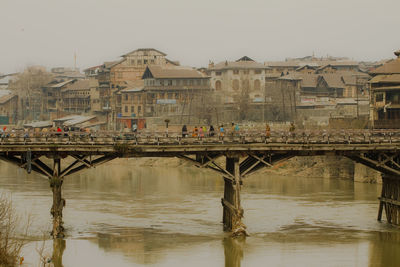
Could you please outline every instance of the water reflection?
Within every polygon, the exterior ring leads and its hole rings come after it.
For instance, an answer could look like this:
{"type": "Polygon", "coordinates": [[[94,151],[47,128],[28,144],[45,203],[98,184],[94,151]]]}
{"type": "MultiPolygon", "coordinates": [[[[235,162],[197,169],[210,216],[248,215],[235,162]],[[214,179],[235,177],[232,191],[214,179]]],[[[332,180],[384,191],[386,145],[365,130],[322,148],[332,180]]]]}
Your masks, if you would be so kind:
{"type": "Polygon", "coordinates": [[[54,239],[53,242],[53,247],[52,260],[54,267],[64,267],[63,263],[63,255],[64,251],[66,248],[66,241],[63,239],[54,239]]]}
{"type": "Polygon", "coordinates": [[[227,237],[223,239],[224,250],[225,262],[225,267],[240,267],[243,256],[243,251],[245,244],[246,237],[242,236],[244,237],[237,237],[233,238],[231,237],[227,237]]]}
{"type": "MultiPolygon", "coordinates": [[[[191,168],[155,168],[132,165],[133,159],[115,162],[66,178],[63,190],[67,203],[63,219],[67,230],[67,240],[53,243],[53,263],[57,266],[150,266],[263,266],[267,261],[270,266],[394,266],[400,261],[399,231],[383,223],[376,222],[378,204],[377,197],[381,189],[377,185],[353,183],[347,180],[314,178],[284,177],[262,173],[244,180],[242,203],[245,210],[244,222],[250,234],[246,240],[232,239],[222,233],[220,199],[223,194],[222,178],[212,172],[191,168]]],[[[28,175],[9,164],[0,163],[0,191],[12,192],[15,206],[22,215],[27,210],[35,215],[33,230],[38,233],[50,229],[51,219],[49,212],[51,205],[51,193],[47,179],[36,175],[28,175]]]]}
{"type": "Polygon", "coordinates": [[[378,232],[375,237],[374,242],[372,242],[370,246],[369,257],[369,267],[378,266],[398,266],[400,263],[400,232],[378,232]]]}

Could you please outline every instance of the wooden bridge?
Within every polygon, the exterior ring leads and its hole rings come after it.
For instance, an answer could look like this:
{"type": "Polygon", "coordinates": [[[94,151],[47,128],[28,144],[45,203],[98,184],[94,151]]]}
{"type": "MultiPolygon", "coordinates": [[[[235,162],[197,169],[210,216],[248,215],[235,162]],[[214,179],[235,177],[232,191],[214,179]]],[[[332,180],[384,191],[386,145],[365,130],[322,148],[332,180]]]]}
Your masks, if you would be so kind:
{"type": "Polygon", "coordinates": [[[145,157],[177,157],[201,168],[207,168],[221,175],[224,180],[224,195],[221,201],[223,208],[223,231],[230,231],[235,235],[246,234],[245,226],[242,222],[243,212],[240,202],[240,190],[246,177],[266,167],[270,167],[295,156],[335,155],[344,156],[374,169],[382,173],[383,181],[382,193],[379,202],[378,220],[382,220],[382,214],[384,209],[388,223],[400,226],[400,130],[384,131],[358,130],[332,131],[265,132],[248,130],[240,132],[227,133],[223,136],[198,136],[182,137],[181,133],[142,132],[137,134],[127,133],[99,132],[92,135],[80,132],[58,133],[39,133],[28,136],[23,133],[3,134],[0,140],[0,159],[9,162],[27,170],[28,174],[32,171],[48,177],[53,194],[53,204],[51,211],[53,218],[52,236],[56,238],[64,236],[62,213],[65,204],[61,190],[64,178],[78,172],[107,162],[116,158],[145,157]],[[224,160],[222,165],[220,157],[224,160]]]}

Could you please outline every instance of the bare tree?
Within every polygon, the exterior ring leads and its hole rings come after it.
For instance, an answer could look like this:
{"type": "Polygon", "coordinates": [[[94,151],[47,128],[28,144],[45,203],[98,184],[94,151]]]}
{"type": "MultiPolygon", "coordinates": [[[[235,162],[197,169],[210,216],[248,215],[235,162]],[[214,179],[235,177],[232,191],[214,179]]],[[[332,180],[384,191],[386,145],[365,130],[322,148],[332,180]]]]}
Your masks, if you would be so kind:
{"type": "Polygon", "coordinates": [[[0,266],[14,266],[20,258],[20,253],[22,248],[27,242],[26,235],[27,237],[28,230],[30,223],[29,218],[26,225],[22,227],[22,234],[17,228],[22,226],[20,219],[16,214],[11,201],[10,197],[7,197],[1,194],[0,199],[0,266]]]}
{"type": "Polygon", "coordinates": [[[35,66],[31,66],[26,68],[23,72],[17,74],[10,84],[9,88],[17,93],[19,97],[19,105],[18,109],[22,112],[19,115],[19,119],[27,119],[29,120],[38,119],[36,115],[41,113],[42,99],[42,87],[50,82],[53,77],[51,73],[47,72],[44,67],[35,66]]]}

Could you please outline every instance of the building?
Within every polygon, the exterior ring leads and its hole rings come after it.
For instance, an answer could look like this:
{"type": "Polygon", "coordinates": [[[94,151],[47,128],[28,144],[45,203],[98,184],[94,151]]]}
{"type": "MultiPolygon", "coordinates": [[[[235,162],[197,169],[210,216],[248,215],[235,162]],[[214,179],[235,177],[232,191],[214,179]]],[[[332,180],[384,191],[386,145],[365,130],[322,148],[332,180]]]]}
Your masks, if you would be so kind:
{"type": "MultiPolygon", "coordinates": [[[[66,114],[72,113],[76,114],[89,113],[91,110],[91,103],[95,104],[100,103],[100,100],[98,92],[98,84],[97,80],[87,79],[83,80],[78,80],[68,84],[62,89],[61,89],[62,109],[66,114]],[[90,97],[93,96],[93,98],[90,97]]],[[[98,110],[100,108],[97,106],[98,110]]]]}
{"type": "Polygon", "coordinates": [[[398,57],[371,71],[370,75],[374,77],[369,81],[371,93],[370,102],[370,117],[373,128],[400,128],[400,49],[394,53],[398,57]]]}
{"type": "Polygon", "coordinates": [[[369,96],[366,83],[368,79],[369,75],[364,73],[349,71],[341,71],[330,73],[317,74],[305,72],[302,67],[301,71],[282,76],[277,78],[273,86],[267,88],[266,93],[268,97],[271,97],[274,112],[279,115],[274,119],[288,120],[292,120],[304,113],[307,117],[320,115],[326,117],[333,116],[356,117],[367,114],[367,100],[369,96]],[[310,110],[313,109],[320,109],[313,114],[311,111],[303,112],[305,110],[310,110]],[[335,110],[328,110],[324,113],[321,108],[331,109],[335,107],[335,110]],[[359,108],[359,104],[364,106],[359,108]]]}
{"type": "Polygon", "coordinates": [[[57,80],[79,79],[84,79],[85,77],[85,75],[81,73],[80,72],[78,68],[58,67],[50,69],[52,74],[53,74],[53,78],[57,80]]]}
{"type": "Polygon", "coordinates": [[[3,89],[1,90],[0,91],[0,124],[16,124],[17,122],[18,106],[18,95],[9,90],[3,89]]]}
{"type": "Polygon", "coordinates": [[[167,118],[178,123],[188,123],[193,122],[195,118],[203,120],[210,120],[210,109],[213,102],[210,96],[211,89],[210,84],[210,78],[202,72],[192,68],[173,66],[161,66],[149,65],[146,69],[143,75],[144,83],[144,90],[146,97],[144,109],[144,116],[149,117],[160,117],[167,118]]]}
{"type": "Polygon", "coordinates": [[[247,56],[245,56],[235,61],[227,61],[214,64],[212,61],[209,65],[208,72],[211,78],[211,86],[221,99],[221,102],[226,103],[237,103],[246,98],[251,102],[255,99],[259,99],[263,100],[264,96],[266,70],[269,68],[261,63],[256,62],[247,56]]]}
{"type": "Polygon", "coordinates": [[[120,128],[131,128],[135,122],[139,129],[144,128],[145,124],[145,118],[144,113],[146,101],[146,94],[144,88],[144,83],[143,79],[138,81],[128,83],[127,87],[121,90],[117,93],[118,105],[120,109],[117,118],[117,122],[120,128]]]}
{"type": "Polygon", "coordinates": [[[62,94],[62,90],[67,87],[70,83],[76,82],[76,79],[67,79],[69,80],[62,81],[54,80],[48,84],[42,87],[42,104],[41,113],[44,120],[51,120],[55,118],[61,117],[64,113],[62,103],[63,105],[62,94]]]}
{"type": "Polygon", "coordinates": [[[171,61],[166,58],[166,54],[158,50],[151,48],[144,48],[140,49],[137,49],[121,56],[122,59],[111,64],[107,67],[110,69],[110,80],[111,84],[115,86],[120,85],[127,81],[132,81],[141,80],[144,72],[147,66],[150,65],[162,66],[163,67],[172,65],[174,66],[179,65],[179,63],[171,61]]]}

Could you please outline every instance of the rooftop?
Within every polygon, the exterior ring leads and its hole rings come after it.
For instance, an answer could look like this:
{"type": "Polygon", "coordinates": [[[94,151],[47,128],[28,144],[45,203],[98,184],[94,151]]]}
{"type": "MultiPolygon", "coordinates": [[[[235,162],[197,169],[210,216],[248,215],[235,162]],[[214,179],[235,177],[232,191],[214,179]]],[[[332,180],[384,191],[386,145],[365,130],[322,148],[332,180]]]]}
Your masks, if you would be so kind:
{"type": "Polygon", "coordinates": [[[148,65],[143,75],[143,79],[148,78],[206,78],[207,76],[197,70],[192,68],[178,67],[163,67],[155,65],[148,65]]]}

